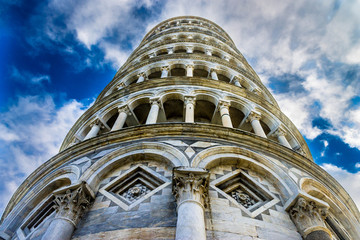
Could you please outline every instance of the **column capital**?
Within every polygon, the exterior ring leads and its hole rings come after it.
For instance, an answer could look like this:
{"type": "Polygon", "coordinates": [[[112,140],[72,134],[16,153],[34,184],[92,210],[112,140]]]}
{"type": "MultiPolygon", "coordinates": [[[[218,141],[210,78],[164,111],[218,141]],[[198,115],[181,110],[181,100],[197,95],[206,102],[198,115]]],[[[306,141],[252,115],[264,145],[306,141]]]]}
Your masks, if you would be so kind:
{"type": "Polygon", "coordinates": [[[174,51],[174,47],[168,47],[167,50],[168,54],[172,54],[174,51]]]}
{"type": "MultiPolygon", "coordinates": [[[[206,49],[205,52],[206,55],[210,55],[211,56],[212,55],[212,51],[210,49],[206,49]]],[[[209,38],[204,38],[204,41],[207,41],[208,39],[209,38]]]]}
{"type": "Polygon", "coordinates": [[[253,93],[259,95],[261,92],[261,90],[257,88],[254,88],[252,91],[253,93]]]}
{"type": "Polygon", "coordinates": [[[260,120],[261,118],[261,114],[257,112],[253,111],[248,115],[248,117],[247,121],[251,122],[255,120],[260,120]]]}
{"type": "Polygon", "coordinates": [[[216,74],[217,70],[218,69],[212,68],[211,68],[210,71],[210,73],[215,72],[216,74]]]}
{"type": "Polygon", "coordinates": [[[90,127],[94,127],[92,126],[97,125],[101,128],[103,128],[104,127],[100,119],[98,118],[97,118],[90,123],[90,127]]]}
{"type": "Polygon", "coordinates": [[[240,83],[241,78],[238,76],[232,76],[234,77],[230,80],[230,84],[231,83],[238,81],[240,83]]]}
{"type": "Polygon", "coordinates": [[[161,66],[161,71],[165,71],[163,70],[169,71],[170,70],[169,66],[163,66],[162,68],[161,66]]]}
{"type": "Polygon", "coordinates": [[[128,115],[132,114],[131,113],[129,107],[127,105],[123,105],[118,107],[118,111],[119,113],[123,112],[127,114],[128,115]]]}
{"type": "Polygon", "coordinates": [[[124,82],[119,82],[121,83],[117,84],[116,88],[119,90],[120,89],[126,86],[124,82]]]}
{"type": "Polygon", "coordinates": [[[273,135],[277,137],[280,136],[286,136],[286,130],[281,126],[280,125],[277,129],[277,130],[274,131],[273,135]]]}
{"type": "Polygon", "coordinates": [[[224,100],[219,100],[219,101],[218,105],[219,109],[224,108],[230,109],[229,108],[231,104],[230,101],[224,100]]]}
{"type": "Polygon", "coordinates": [[[184,95],[184,100],[185,106],[190,103],[194,105],[195,105],[196,97],[192,95],[186,95],[185,97],[184,95]]]}
{"type": "Polygon", "coordinates": [[[152,58],[156,56],[156,53],[154,52],[149,54],[149,58],[152,58]]]}
{"type": "Polygon", "coordinates": [[[145,77],[146,76],[144,72],[140,72],[142,73],[137,74],[137,77],[145,77]]]}
{"type": "Polygon", "coordinates": [[[90,188],[85,182],[78,183],[80,184],[70,186],[65,189],[61,189],[53,194],[55,198],[54,200],[56,213],[56,218],[60,218],[68,221],[76,227],[77,224],[81,218],[85,210],[91,205],[91,201],[96,197],[90,188]]]}
{"type": "Polygon", "coordinates": [[[187,53],[192,53],[193,51],[193,46],[186,46],[186,49],[187,53]]]}
{"type": "Polygon", "coordinates": [[[328,212],[326,207],[318,206],[314,201],[308,200],[302,197],[299,197],[294,205],[289,211],[290,216],[292,220],[296,226],[298,230],[305,240],[307,235],[315,231],[323,231],[327,233],[331,236],[331,232],[329,230],[326,226],[324,220],[327,216],[328,212]]]}
{"type": "Polygon", "coordinates": [[[150,98],[149,101],[151,105],[156,104],[160,106],[160,98],[156,97],[157,98],[150,98]]]}
{"type": "Polygon", "coordinates": [[[208,194],[209,182],[209,173],[207,170],[200,168],[178,167],[173,169],[172,191],[177,201],[178,208],[182,203],[190,201],[199,204],[202,208],[206,207],[206,199],[208,194]]]}
{"type": "Polygon", "coordinates": [[[186,66],[187,70],[189,68],[194,69],[194,65],[192,64],[187,64],[186,66]]]}

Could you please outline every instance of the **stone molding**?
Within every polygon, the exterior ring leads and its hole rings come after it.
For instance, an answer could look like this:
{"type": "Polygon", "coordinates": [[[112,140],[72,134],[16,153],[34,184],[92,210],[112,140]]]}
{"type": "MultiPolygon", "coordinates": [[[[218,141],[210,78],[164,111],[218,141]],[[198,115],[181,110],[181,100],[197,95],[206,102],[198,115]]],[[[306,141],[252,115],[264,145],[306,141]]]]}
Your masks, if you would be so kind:
{"type": "Polygon", "coordinates": [[[209,181],[209,173],[206,169],[183,167],[173,168],[173,182],[172,191],[174,196],[177,201],[177,209],[182,204],[189,201],[194,202],[200,205],[203,209],[207,206],[206,201],[208,195],[209,181]]]}
{"type": "Polygon", "coordinates": [[[315,231],[323,231],[327,233],[331,236],[331,232],[326,226],[324,220],[328,213],[327,208],[322,206],[318,206],[314,201],[308,200],[302,197],[298,197],[297,201],[293,207],[289,211],[290,217],[296,226],[298,230],[305,240],[307,235],[315,231]]]}
{"type": "Polygon", "coordinates": [[[54,199],[56,214],[55,218],[63,219],[70,222],[76,227],[83,214],[87,210],[91,203],[92,199],[94,199],[94,195],[85,182],[79,183],[81,184],[71,186],[65,189],[62,189],[54,194],[55,199],[54,199]]]}

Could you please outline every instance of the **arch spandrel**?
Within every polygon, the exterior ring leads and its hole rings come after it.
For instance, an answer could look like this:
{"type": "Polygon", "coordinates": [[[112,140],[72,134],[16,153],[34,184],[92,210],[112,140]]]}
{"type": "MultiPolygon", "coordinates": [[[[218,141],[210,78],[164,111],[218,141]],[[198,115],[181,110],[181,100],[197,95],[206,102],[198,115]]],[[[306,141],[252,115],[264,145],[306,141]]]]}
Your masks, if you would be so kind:
{"type": "Polygon", "coordinates": [[[123,147],[117,150],[111,152],[107,154],[97,161],[88,169],[84,173],[81,177],[81,180],[87,182],[92,189],[97,189],[98,184],[104,175],[111,169],[118,164],[122,164],[124,162],[130,161],[135,158],[145,159],[147,158],[164,162],[174,167],[181,166],[189,166],[189,163],[186,157],[182,152],[175,148],[169,145],[161,143],[142,142],[123,147]]]}
{"type": "Polygon", "coordinates": [[[288,197],[297,192],[298,192],[298,188],[295,183],[288,177],[285,171],[278,167],[271,161],[260,155],[252,151],[243,148],[231,146],[214,146],[216,147],[211,147],[200,152],[194,157],[191,163],[191,167],[196,167],[209,169],[217,165],[236,165],[245,168],[252,168],[256,170],[265,174],[279,183],[284,195],[288,197]]]}

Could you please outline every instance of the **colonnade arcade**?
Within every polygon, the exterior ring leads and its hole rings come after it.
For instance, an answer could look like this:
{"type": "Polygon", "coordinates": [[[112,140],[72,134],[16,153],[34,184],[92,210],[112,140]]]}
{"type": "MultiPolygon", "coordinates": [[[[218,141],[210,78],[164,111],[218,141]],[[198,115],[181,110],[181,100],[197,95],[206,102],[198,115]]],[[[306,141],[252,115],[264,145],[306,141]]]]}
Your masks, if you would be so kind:
{"type": "Polygon", "coordinates": [[[173,77],[187,77],[204,78],[217,81],[225,82],[237,87],[244,89],[257,95],[261,98],[263,98],[272,103],[272,101],[268,95],[250,80],[234,71],[223,66],[219,66],[202,61],[190,61],[186,62],[178,60],[174,60],[170,61],[163,61],[150,64],[131,73],[126,76],[124,76],[122,81],[111,88],[105,96],[109,95],[111,92],[115,92],[120,89],[132,84],[139,83],[150,80],[163,78],[170,79],[173,77]]]}
{"type": "Polygon", "coordinates": [[[256,108],[242,99],[231,97],[222,97],[214,92],[202,90],[198,90],[191,93],[186,93],[186,89],[175,89],[171,90],[167,89],[155,96],[149,93],[147,98],[141,92],[136,96],[131,97],[127,102],[119,103],[113,103],[97,113],[97,116],[91,117],[89,121],[83,126],[75,136],[79,142],[104,133],[119,130],[126,127],[134,126],[144,124],[150,124],[170,122],[203,123],[208,123],[220,125],[227,127],[240,129],[244,131],[251,132],[261,137],[272,139],[289,148],[296,150],[300,149],[299,144],[295,139],[279,120],[268,112],[260,108],[256,108]]]}
{"type": "MultiPolygon", "coordinates": [[[[120,149],[107,154],[81,174],[75,165],[58,170],[57,174],[38,187],[40,194],[28,200],[27,206],[35,206],[28,214],[18,232],[19,239],[24,239],[31,234],[36,234],[37,227],[46,224],[46,231],[42,239],[70,239],[81,219],[92,206],[94,199],[102,181],[114,172],[130,163],[134,166],[141,166],[149,161],[153,162],[153,166],[165,166],[171,176],[174,199],[177,203],[177,214],[176,239],[206,239],[206,220],[205,213],[212,203],[208,193],[209,189],[213,189],[217,181],[211,176],[216,174],[218,168],[234,167],[265,176],[272,181],[273,187],[279,190],[280,195],[277,200],[283,203],[300,234],[307,240],[314,240],[318,237],[330,240],[332,235],[340,239],[347,239],[353,232],[349,221],[343,213],[347,211],[345,206],[334,196],[330,190],[312,178],[306,177],[297,183],[288,177],[288,173],[262,156],[251,153],[244,149],[230,146],[225,146],[210,148],[199,153],[190,165],[183,154],[170,146],[159,143],[143,142],[120,149]],[[54,206],[51,211],[41,211],[49,206],[54,206]],[[307,219],[298,218],[299,213],[307,219]]],[[[165,180],[165,185],[170,184],[169,180],[165,180]]],[[[250,214],[248,217],[256,218],[250,214]]]]}

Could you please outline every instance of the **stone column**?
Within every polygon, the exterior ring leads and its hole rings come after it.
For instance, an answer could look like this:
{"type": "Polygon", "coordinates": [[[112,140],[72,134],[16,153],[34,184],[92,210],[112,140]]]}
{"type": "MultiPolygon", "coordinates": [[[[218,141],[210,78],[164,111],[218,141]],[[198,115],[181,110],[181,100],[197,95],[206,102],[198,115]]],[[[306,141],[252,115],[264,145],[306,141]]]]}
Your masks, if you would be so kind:
{"type": "Polygon", "coordinates": [[[168,54],[173,54],[174,52],[174,48],[172,47],[168,48],[167,49],[168,54]]]}
{"type": "Polygon", "coordinates": [[[230,102],[222,100],[220,100],[219,103],[219,109],[223,126],[233,128],[232,122],[231,119],[229,112],[230,102]]]}
{"type": "Polygon", "coordinates": [[[60,190],[60,192],[54,193],[55,199],[54,198],[56,212],[56,216],[51,222],[45,233],[42,238],[42,240],[67,240],[71,239],[73,232],[86,209],[88,208],[94,195],[84,182],[83,183],[64,189],[60,190]]]}
{"type": "Polygon", "coordinates": [[[212,54],[211,50],[207,49],[206,48],[205,53],[206,55],[211,56],[212,56],[212,54]]]}
{"type": "Polygon", "coordinates": [[[160,102],[159,98],[152,98],[154,99],[150,99],[151,108],[148,115],[146,122],[146,124],[153,124],[157,122],[157,120],[159,112],[160,106],[160,102]]]}
{"type": "Polygon", "coordinates": [[[277,138],[281,145],[282,145],[291,149],[292,149],[291,145],[290,145],[285,136],[286,136],[286,132],[283,128],[279,127],[274,133],[274,134],[277,138]]]}
{"type": "Polygon", "coordinates": [[[218,80],[218,77],[215,69],[211,69],[210,71],[211,77],[213,80],[218,80]]]}
{"type": "Polygon", "coordinates": [[[267,138],[265,133],[260,123],[261,116],[260,114],[255,112],[251,112],[249,116],[248,115],[248,120],[251,124],[253,129],[254,129],[255,134],[261,137],[267,138]]]}
{"type": "Polygon", "coordinates": [[[295,205],[290,209],[289,213],[292,220],[295,224],[299,232],[305,240],[330,240],[332,239],[330,230],[326,226],[324,220],[327,215],[327,209],[324,207],[318,207],[314,201],[307,201],[305,198],[299,197],[295,205]]]}
{"type": "Polygon", "coordinates": [[[236,77],[234,77],[233,80],[233,82],[235,86],[242,87],[238,78],[236,77]]]}
{"type": "Polygon", "coordinates": [[[193,47],[186,47],[186,53],[190,54],[193,53],[193,47]]]}
{"type": "Polygon", "coordinates": [[[194,123],[194,116],[195,100],[196,100],[195,96],[185,96],[184,99],[185,100],[184,102],[186,111],[185,112],[185,122],[192,123],[194,123]]]}
{"type": "Polygon", "coordinates": [[[224,56],[223,59],[229,62],[230,60],[231,59],[227,56],[224,56]]]}
{"type": "Polygon", "coordinates": [[[118,108],[118,112],[119,114],[111,130],[111,131],[115,131],[120,129],[123,128],[124,125],[127,117],[130,113],[128,106],[123,106],[118,108]]]}
{"type": "Polygon", "coordinates": [[[206,235],[204,213],[206,200],[208,192],[209,175],[207,170],[194,168],[179,167],[173,169],[173,193],[177,202],[177,213],[178,213],[176,229],[176,240],[206,240],[206,235]]]}
{"type": "Polygon", "coordinates": [[[96,120],[90,125],[91,129],[90,130],[87,134],[83,140],[86,140],[91,138],[96,137],[101,128],[101,123],[98,119],[96,120]]]}
{"type": "Polygon", "coordinates": [[[189,77],[193,77],[193,75],[194,65],[186,65],[186,76],[189,77]]]}
{"type": "Polygon", "coordinates": [[[161,68],[162,73],[161,74],[161,78],[165,78],[168,77],[169,67],[167,66],[165,66],[161,68]]]}
{"type": "Polygon", "coordinates": [[[140,83],[144,81],[145,79],[145,73],[141,73],[137,75],[138,79],[136,83],[140,83]]]}

